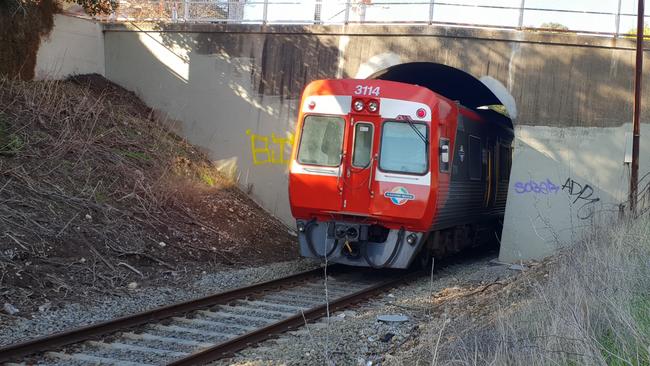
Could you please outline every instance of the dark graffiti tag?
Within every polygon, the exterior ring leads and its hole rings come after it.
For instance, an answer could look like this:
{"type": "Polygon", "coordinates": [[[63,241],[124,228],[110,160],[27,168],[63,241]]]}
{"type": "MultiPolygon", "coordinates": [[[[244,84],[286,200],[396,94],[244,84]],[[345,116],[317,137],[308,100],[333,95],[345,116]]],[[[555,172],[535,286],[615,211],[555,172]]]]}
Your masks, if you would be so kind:
{"type": "Polygon", "coordinates": [[[568,193],[573,200],[572,204],[576,204],[580,205],[577,212],[578,219],[588,219],[592,217],[594,213],[594,206],[596,202],[600,201],[600,198],[594,196],[594,189],[588,184],[583,185],[570,178],[568,178],[562,187],[562,190],[568,193]]]}

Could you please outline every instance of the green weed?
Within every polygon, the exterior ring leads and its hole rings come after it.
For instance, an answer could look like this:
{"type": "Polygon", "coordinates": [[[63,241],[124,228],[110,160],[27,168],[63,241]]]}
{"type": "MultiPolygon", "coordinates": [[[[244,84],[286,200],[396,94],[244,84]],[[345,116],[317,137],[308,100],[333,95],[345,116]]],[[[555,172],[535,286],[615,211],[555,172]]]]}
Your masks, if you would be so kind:
{"type": "Polygon", "coordinates": [[[7,155],[15,155],[21,151],[24,147],[25,143],[23,139],[20,135],[13,133],[9,133],[9,126],[4,115],[5,114],[0,113],[0,154],[7,155]]]}
{"type": "Polygon", "coordinates": [[[94,198],[97,203],[101,204],[107,202],[108,198],[103,192],[96,191],[94,195],[94,198]]]}
{"type": "Polygon", "coordinates": [[[201,172],[199,176],[202,182],[211,187],[214,187],[216,182],[215,183],[215,179],[210,175],[205,172],[201,172]]]}

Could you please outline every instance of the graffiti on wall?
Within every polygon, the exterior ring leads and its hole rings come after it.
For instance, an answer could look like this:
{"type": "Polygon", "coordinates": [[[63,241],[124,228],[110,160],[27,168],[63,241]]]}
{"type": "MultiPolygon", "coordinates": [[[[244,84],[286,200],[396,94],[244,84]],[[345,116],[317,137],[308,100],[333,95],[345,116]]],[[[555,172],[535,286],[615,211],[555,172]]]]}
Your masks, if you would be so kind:
{"type": "Polygon", "coordinates": [[[587,219],[593,216],[595,209],[595,203],[601,200],[600,198],[594,196],[594,189],[588,184],[581,184],[570,178],[568,178],[562,187],[562,190],[568,193],[573,200],[572,204],[579,205],[577,213],[578,218],[583,219],[587,219]]]}
{"type": "Polygon", "coordinates": [[[588,219],[593,216],[595,209],[595,204],[600,201],[599,197],[595,196],[593,187],[588,184],[582,184],[571,178],[567,178],[563,185],[559,186],[554,183],[548,178],[538,181],[531,180],[524,182],[519,181],[514,183],[514,191],[518,194],[536,194],[543,195],[556,194],[561,191],[566,192],[569,197],[571,205],[577,206],[577,216],[581,219],[588,219]]]}
{"type": "Polygon", "coordinates": [[[516,182],[514,186],[515,192],[519,194],[530,193],[546,194],[557,193],[561,188],[554,184],[548,178],[544,181],[540,181],[538,182],[531,180],[528,182],[516,182]]]}
{"type": "Polygon", "coordinates": [[[290,152],[294,139],[294,135],[291,133],[287,133],[286,137],[279,137],[272,133],[269,135],[260,135],[253,133],[251,129],[247,129],[245,134],[249,136],[251,154],[253,165],[263,165],[268,164],[281,165],[288,164],[290,160],[290,152]]]}

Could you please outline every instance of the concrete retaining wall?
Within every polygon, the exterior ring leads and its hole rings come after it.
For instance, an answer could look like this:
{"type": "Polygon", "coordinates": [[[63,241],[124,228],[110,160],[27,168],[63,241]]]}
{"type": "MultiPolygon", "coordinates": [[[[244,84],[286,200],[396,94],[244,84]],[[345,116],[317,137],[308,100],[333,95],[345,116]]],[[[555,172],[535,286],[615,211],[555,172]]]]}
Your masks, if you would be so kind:
{"type": "Polygon", "coordinates": [[[93,21],[60,14],[55,14],[54,19],[54,28],[48,37],[42,41],[38,51],[35,73],[35,79],[63,79],[70,75],[96,73],[104,76],[104,50],[102,25],[93,21]]]}
{"type": "MultiPolygon", "coordinates": [[[[513,262],[524,259],[545,257],[559,247],[567,245],[578,239],[595,224],[609,224],[620,215],[621,204],[627,205],[629,186],[630,166],[624,163],[627,140],[628,156],[631,152],[631,122],[617,127],[573,127],[517,126],[513,162],[500,257],[502,261],[513,262]]],[[[641,128],[646,133],[641,142],[640,176],[650,172],[650,124],[644,123],[641,128]]],[[[650,175],[642,181],[641,187],[646,187],[650,182],[650,175]]],[[[650,199],[650,191],[646,190],[644,194],[645,199],[650,199]]]]}

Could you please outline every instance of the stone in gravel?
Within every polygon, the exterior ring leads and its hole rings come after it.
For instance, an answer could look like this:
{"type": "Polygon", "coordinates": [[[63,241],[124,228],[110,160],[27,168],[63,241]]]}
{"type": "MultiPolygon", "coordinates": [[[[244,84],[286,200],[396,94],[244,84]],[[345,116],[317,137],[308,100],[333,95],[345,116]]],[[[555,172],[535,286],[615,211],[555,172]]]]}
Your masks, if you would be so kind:
{"type": "Polygon", "coordinates": [[[86,214],[85,217],[86,220],[92,220],[92,216],[90,214],[86,214]]]}
{"type": "Polygon", "coordinates": [[[509,267],[510,270],[524,271],[526,269],[525,266],[518,264],[514,264],[509,267]]]}
{"type": "Polygon", "coordinates": [[[50,302],[46,302],[38,307],[38,311],[40,312],[44,312],[50,309],[51,308],[51,304],[50,302]]]}
{"type": "Polygon", "coordinates": [[[385,315],[378,315],[376,320],[387,323],[401,322],[405,322],[409,320],[407,316],[398,314],[387,314],[385,315]]]}
{"type": "Polygon", "coordinates": [[[130,282],[127,286],[129,290],[134,290],[138,288],[138,283],[136,282],[130,282]]]}
{"type": "Polygon", "coordinates": [[[394,333],[388,332],[380,339],[383,342],[389,342],[395,335],[394,333]]]}
{"type": "Polygon", "coordinates": [[[9,303],[4,303],[3,310],[6,313],[10,315],[15,315],[15,314],[19,313],[19,311],[16,307],[9,303]]]}
{"type": "Polygon", "coordinates": [[[157,244],[162,248],[166,247],[167,244],[165,242],[161,241],[157,244]]]}

